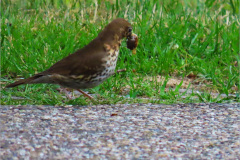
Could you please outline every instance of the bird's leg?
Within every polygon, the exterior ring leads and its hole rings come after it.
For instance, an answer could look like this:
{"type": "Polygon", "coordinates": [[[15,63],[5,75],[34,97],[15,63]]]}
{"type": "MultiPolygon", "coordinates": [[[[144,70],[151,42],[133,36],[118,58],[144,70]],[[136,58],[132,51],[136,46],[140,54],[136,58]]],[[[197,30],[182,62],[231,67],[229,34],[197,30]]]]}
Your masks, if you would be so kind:
{"type": "Polygon", "coordinates": [[[94,98],[83,91],[79,89],[75,89],[78,91],[83,94],[83,95],[91,100],[95,99],[94,98]]]}
{"type": "Polygon", "coordinates": [[[66,96],[69,100],[72,100],[73,98],[73,89],[72,92],[72,96],[71,93],[69,94],[66,88],[62,88],[66,96]]]}

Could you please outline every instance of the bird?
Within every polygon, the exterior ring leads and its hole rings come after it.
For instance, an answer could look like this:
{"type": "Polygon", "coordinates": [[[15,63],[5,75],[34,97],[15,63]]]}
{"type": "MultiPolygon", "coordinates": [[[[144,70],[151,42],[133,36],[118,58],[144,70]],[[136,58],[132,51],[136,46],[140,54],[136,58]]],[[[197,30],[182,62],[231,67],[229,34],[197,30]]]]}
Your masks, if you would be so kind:
{"type": "Polygon", "coordinates": [[[25,84],[35,84],[40,83],[55,84],[59,85],[64,88],[74,89],[78,91],[90,99],[94,98],[81,90],[95,87],[99,85],[112,75],[114,75],[120,47],[123,38],[127,38],[127,48],[133,51],[134,55],[136,52],[136,48],[138,44],[138,39],[137,35],[132,32],[132,27],[130,23],[126,20],[122,18],[117,18],[111,22],[100,32],[96,38],[92,40],[89,44],[78,50],[52,65],[49,69],[34,75],[26,79],[22,79],[10,84],[5,87],[10,88],[25,84]]]}

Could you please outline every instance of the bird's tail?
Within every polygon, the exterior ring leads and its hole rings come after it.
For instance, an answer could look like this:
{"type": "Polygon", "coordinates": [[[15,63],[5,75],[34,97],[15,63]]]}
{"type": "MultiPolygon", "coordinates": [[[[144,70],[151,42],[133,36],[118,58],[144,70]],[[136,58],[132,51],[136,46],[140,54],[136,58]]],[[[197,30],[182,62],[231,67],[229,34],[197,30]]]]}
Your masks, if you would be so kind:
{"type": "Polygon", "coordinates": [[[6,86],[6,88],[10,88],[15,87],[22,84],[25,84],[26,80],[27,79],[24,79],[17,81],[6,86]]]}
{"type": "Polygon", "coordinates": [[[22,79],[13,83],[10,84],[6,86],[6,88],[10,88],[18,86],[24,84],[31,84],[33,80],[34,80],[40,77],[42,75],[35,75],[26,79],[22,79]]]}

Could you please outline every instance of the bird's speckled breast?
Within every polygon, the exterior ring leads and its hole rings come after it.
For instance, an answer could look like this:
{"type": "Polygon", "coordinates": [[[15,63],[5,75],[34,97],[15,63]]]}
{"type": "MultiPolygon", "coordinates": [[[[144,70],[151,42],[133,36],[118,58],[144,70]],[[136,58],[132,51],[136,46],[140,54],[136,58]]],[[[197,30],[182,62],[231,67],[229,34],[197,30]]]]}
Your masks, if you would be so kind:
{"type": "Polygon", "coordinates": [[[103,66],[105,69],[109,74],[113,74],[116,67],[116,65],[118,57],[119,51],[119,47],[118,45],[112,46],[111,46],[107,44],[104,45],[104,46],[106,50],[107,54],[106,55],[102,60],[103,62],[103,66]]]}
{"type": "Polygon", "coordinates": [[[117,44],[113,46],[107,45],[109,44],[104,44],[105,51],[107,52],[106,56],[102,59],[102,65],[104,69],[98,74],[100,75],[98,75],[94,78],[92,79],[93,83],[94,81],[97,82],[101,83],[105,80],[110,76],[114,74],[115,72],[115,70],[117,62],[119,51],[119,46],[121,45],[117,44]]]}

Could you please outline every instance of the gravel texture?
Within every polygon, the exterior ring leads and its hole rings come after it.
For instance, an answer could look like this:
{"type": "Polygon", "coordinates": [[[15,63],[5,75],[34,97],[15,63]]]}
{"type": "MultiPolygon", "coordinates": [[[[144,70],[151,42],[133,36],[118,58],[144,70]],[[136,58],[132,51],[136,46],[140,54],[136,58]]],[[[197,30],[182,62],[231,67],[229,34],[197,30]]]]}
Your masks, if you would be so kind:
{"type": "Polygon", "coordinates": [[[0,159],[103,159],[240,159],[240,103],[236,104],[181,104],[171,105],[139,104],[101,105],[95,106],[28,106],[0,106],[0,159]]]}

